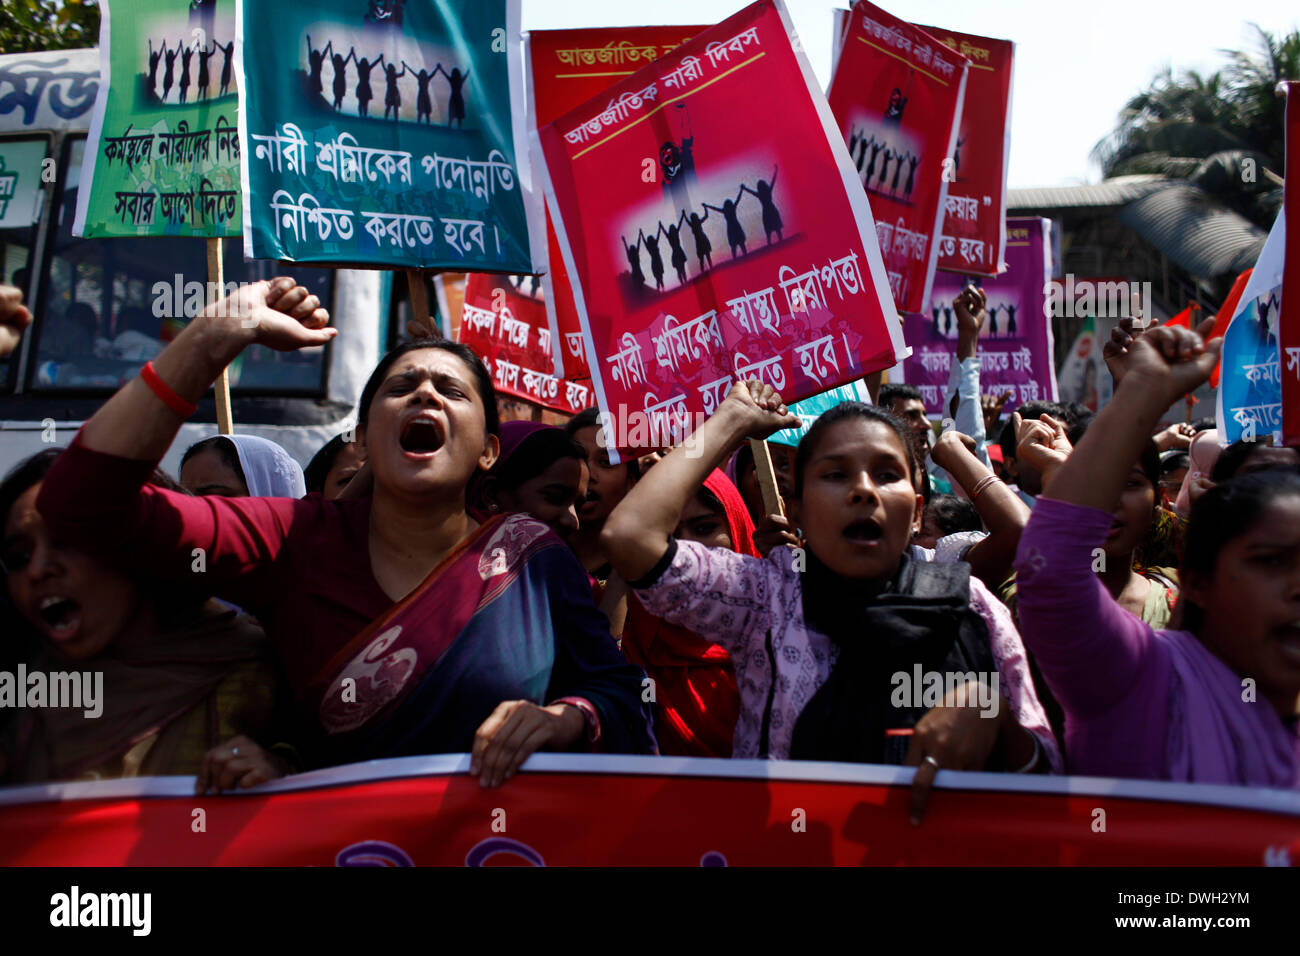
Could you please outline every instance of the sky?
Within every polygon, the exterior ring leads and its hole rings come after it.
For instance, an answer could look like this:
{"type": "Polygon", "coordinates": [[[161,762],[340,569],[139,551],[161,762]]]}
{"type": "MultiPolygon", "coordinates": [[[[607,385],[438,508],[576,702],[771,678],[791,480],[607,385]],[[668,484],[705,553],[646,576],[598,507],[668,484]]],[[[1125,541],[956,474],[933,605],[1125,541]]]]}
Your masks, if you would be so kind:
{"type": "MultiPolygon", "coordinates": [[[[1096,143],[1110,132],[1125,101],[1146,87],[1164,67],[1210,73],[1226,64],[1223,48],[1253,48],[1252,22],[1277,35],[1300,26],[1300,4],[1295,0],[1253,0],[1248,4],[1224,3],[1220,0],[1097,0],[1067,5],[1041,0],[898,0],[878,5],[901,18],[966,33],[1013,40],[1016,44],[1009,185],[1013,188],[1098,182],[1102,174],[1089,155],[1096,143]]],[[[523,30],[654,24],[716,23],[747,5],[746,0],[522,0],[523,30]]],[[[832,42],[832,6],[848,7],[846,0],[786,0],[794,25],[823,88],[829,83],[832,42]]]]}

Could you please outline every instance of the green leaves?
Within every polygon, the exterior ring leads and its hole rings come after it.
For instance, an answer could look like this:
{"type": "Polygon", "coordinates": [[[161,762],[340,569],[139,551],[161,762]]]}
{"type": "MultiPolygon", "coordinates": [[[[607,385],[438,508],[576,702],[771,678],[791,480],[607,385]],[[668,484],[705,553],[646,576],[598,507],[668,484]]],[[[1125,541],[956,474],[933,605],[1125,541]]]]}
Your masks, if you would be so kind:
{"type": "Polygon", "coordinates": [[[4,54],[93,47],[98,43],[101,10],[95,0],[4,0],[5,16],[0,18],[0,54],[4,54]]]}

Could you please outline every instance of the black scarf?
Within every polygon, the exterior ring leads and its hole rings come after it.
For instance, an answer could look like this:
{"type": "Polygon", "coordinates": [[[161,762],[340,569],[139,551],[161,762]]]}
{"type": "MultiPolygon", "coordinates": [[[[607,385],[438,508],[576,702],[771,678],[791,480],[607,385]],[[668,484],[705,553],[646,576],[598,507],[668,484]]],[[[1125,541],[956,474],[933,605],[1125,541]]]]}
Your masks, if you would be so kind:
{"type": "Polygon", "coordinates": [[[886,729],[913,727],[929,709],[913,706],[910,692],[907,706],[895,707],[893,675],[903,672],[911,679],[918,664],[922,673],[978,672],[990,675],[996,668],[986,623],[970,605],[970,565],[963,563],[917,562],[904,553],[897,573],[879,595],[864,595],[861,583],[838,576],[807,551],[807,569],[802,578],[802,599],[806,624],[830,637],[838,648],[838,659],[828,679],[801,711],[792,734],[791,758],[798,759],[901,764],[911,739],[905,736],[886,737],[886,729]]]}

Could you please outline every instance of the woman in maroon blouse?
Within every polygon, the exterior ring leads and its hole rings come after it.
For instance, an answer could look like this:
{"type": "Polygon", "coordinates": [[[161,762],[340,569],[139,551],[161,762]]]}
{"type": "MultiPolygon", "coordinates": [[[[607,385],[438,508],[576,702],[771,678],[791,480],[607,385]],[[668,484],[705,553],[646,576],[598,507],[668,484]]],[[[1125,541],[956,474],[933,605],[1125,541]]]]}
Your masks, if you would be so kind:
{"type": "MultiPolygon", "coordinates": [[[[590,598],[582,568],[560,539],[526,514],[498,517],[479,526],[465,511],[465,486],[476,472],[490,468],[499,453],[494,388],[482,364],[464,347],[443,341],[408,344],[386,355],[363,389],[356,437],[374,475],[373,496],[351,500],[189,497],[148,486],[146,480],[197,401],[227,365],[250,343],[287,351],[326,344],[336,333],[315,296],[284,278],[253,284],[205,311],[88,421],[42,485],[38,507],[56,535],[72,543],[114,542],[134,565],[166,581],[203,573],[213,593],[257,614],[279,650],[299,711],[320,733],[318,761],[323,763],[473,749],[470,770],[485,785],[498,785],[536,749],[596,748],[618,752],[654,752],[651,716],[640,701],[643,673],[623,660],[590,598]]],[[[236,771],[245,754],[230,754],[226,766],[236,771]]]]}

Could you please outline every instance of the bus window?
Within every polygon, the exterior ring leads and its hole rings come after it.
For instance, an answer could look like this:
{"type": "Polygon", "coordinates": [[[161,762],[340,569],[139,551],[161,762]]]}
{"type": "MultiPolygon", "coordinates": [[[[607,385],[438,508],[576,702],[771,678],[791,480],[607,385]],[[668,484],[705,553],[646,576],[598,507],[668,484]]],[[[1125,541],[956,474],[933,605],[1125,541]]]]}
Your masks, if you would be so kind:
{"type": "MultiPolygon", "coordinates": [[[[0,138],[0,282],[20,288],[27,301],[31,302],[30,262],[43,195],[41,178],[43,162],[49,151],[49,139],[43,137],[0,138]]],[[[0,390],[9,390],[18,357],[16,350],[10,360],[0,365],[0,390]]]]}
{"type": "MultiPolygon", "coordinates": [[[[198,238],[79,239],[71,235],[85,140],[79,138],[67,145],[60,182],[67,184],[57,205],[44,294],[40,297],[29,386],[38,391],[114,388],[136,375],[142,363],[155,357],[201,306],[206,276],[206,243],[198,238]]],[[[284,354],[258,346],[246,350],[230,369],[231,388],[238,394],[324,395],[325,347],[284,354]]],[[[225,282],[246,282],[288,273],[316,293],[325,304],[332,301],[333,277],[332,270],[280,266],[271,262],[243,262],[241,240],[227,239],[224,248],[225,282]]]]}

